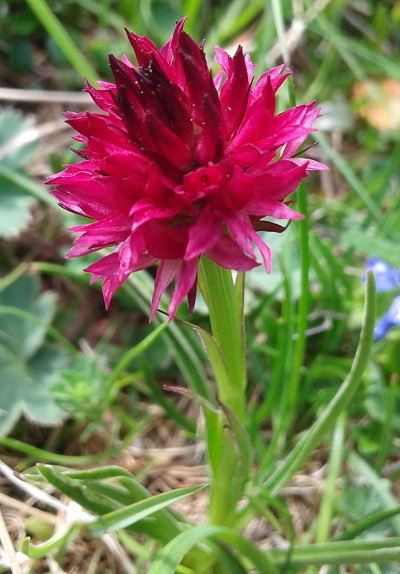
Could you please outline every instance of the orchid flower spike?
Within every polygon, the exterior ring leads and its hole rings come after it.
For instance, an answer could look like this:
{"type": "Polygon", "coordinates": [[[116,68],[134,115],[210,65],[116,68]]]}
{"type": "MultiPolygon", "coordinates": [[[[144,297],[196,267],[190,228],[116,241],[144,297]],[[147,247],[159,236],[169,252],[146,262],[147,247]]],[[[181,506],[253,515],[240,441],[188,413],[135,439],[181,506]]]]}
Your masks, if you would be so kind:
{"type": "Polygon", "coordinates": [[[170,40],[159,51],[148,38],[126,32],[136,56],[137,67],[124,57],[120,60],[110,55],[110,63],[114,83],[98,82],[98,88],[87,84],[86,89],[100,112],[66,113],[67,122],[79,133],[73,138],[85,146],[76,152],[84,161],[65,167],[64,171],[49,178],[48,183],[56,187],[51,191],[63,208],[93,221],[70,228],[79,235],[66,257],[78,257],[107,248],[113,249],[84,270],[92,274],[92,282],[103,278],[102,289],[107,308],[114,293],[130,274],[157,264],[150,319],[154,316],[162,294],[173,281],[173,288],[169,304],[169,314],[172,318],[182,300],[188,297],[190,311],[194,306],[199,258],[204,256],[224,268],[244,272],[261,264],[270,271],[271,251],[258,234],[260,230],[271,230],[270,218],[286,220],[297,219],[302,216],[292,210],[286,199],[312,170],[326,170],[326,166],[313,160],[299,157],[298,149],[313,129],[313,123],[320,113],[314,102],[276,113],[274,95],[289,75],[282,65],[267,71],[254,83],[252,62],[239,45],[233,57],[217,46],[214,53],[221,70],[213,79],[203,49],[184,30],[184,19],[178,22],[170,40]]]}

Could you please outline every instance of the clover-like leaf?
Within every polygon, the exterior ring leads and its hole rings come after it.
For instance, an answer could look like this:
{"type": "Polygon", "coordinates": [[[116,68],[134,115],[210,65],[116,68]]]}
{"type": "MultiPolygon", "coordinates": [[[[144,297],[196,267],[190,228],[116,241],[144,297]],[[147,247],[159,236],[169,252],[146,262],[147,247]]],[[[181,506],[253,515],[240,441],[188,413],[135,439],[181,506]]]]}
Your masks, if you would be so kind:
{"type": "Polygon", "coordinates": [[[32,158],[37,146],[29,135],[33,127],[32,118],[23,116],[15,111],[7,109],[0,112],[0,162],[1,166],[0,181],[0,236],[8,238],[19,234],[28,225],[31,215],[31,208],[35,198],[15,181],[14,174],[20,172],[32,158]]]}
{"type": "Polygon", "coordinates": [[[60,370],[66,368],[68,362],[64,352],[53,344],[45,342],[47,331],[55,313],[55,302],[53,293],[39,293],[39,283],[37,278],[22,276],[15,281],[0,293],[0,434],[7,434],[22,414],[28,419],[44,425],[53,425],[61,422],[66,413],[56,404],[48,388],[54,383],[60,370]]]}

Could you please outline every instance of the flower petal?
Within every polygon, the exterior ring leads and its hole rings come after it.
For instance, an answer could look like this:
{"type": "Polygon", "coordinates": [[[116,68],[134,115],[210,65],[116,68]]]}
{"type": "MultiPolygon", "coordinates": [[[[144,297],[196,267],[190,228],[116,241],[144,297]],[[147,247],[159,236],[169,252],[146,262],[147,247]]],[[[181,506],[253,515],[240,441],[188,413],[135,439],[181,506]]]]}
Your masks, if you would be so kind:
{"type": "Polygon", "coordinates": [[[80,237],[76,239],[74,245],[69,251],[66,256],[68,258],[76,257],[88,254],[108,246],[118,245],[124,241],[129,236],[131,227],[129,218],[118,215],[114,215],[110,217],[94,223],[76,226],[70,228],[72,232],[80,233],[80,237]]]}
{"type": "MultiPolygon", "coordinates": [[[[383,292],[394,288],[400,286],[400,271],[393,268],[384,261],[375,256],[369,258],[367,261],[366,270],[373,272],[375,278],[376,288],[376,292],[383,292]]],[[[365,281],[365,274],[362,280],[365,281]]]]}
{"type": "Polygon", "coordinates": [[[400,296],[396,296],[393,300],[387,312],[383,316],[376,324],[374,330],[374,339],[378,340],[384,337],[392,326],[400,326],[400,296]]]}
{"type": "Polygon", "coordinates": [[[181,266],[181,262],[178,258],[174,260],[165,260],[161,261],[159,266],[157,270],[155,281],[150,314],[150,322],[151,322],[158,307],[161,297],[163,293],[176,275],[181,266]]]}
{"type": "Polygon", "coordinates": [[[241,46],[239,46],[233,58],[216,45],[215,50],[217,63],[223,68],[226,78],[222,85],[219,95],[222,114],[225,125],[227,139],[231,139],[243,118],[246,108],[248,99],[250,84],[248,77],[248,72],[245,60],[241,46]]]}
{"type": "Polygon", "coordinates": [[[220,237],[222,224],[220,220],[214,216],[212,209],[209,207],[202,210],[198,217],[196,222],[191,225],[188,230],[188,241],[184,258],[186,260],[191,260],[197,257],[213,247],[218,241],[220,237]]]}
{"type": "Polygon", "coordinates": [[[160,220],[153,220],[145,223],[141,228],[144,240],[148,251],[150,255],[157,259],[174,259],[183,258],[185,253],[188,239],[188,226],[182,225],[173,229],[169,228],[167,223],[160,220]]]}
{"type": "Polygon", "coordinates": [[[175,278],[175,288],[169,303],[168,310],[170,317],[174,317],[178,306],[183,300],[192,290],[197,281],[198,259],[194,259],[189,261],[181,261],[180,268],[175,278]]]}
{"type": "Polygon", "coordinates": [[[206,257],[221,267],[228,269],[232,269],[241,272],[248,271],[259,265],[255,258],[246,256],[236,243],[227,235],[221,235],[217,244],[212,248],[205,252],[206,257]]]}
{"type": "Polygon", "coordinates": [[[143,256],[136,264],[131,266],[129,270],[121,274],[120,265],[120,252],[124,244],[122,244],[117,250],[85,268],[84,271],[92,274],[91,284],[100,279],[103,278],[102,290],[106,308],[108,309],[113,295],[131,273],[147,268],[154,264],[155,260],[149,256],[143,256]]]}

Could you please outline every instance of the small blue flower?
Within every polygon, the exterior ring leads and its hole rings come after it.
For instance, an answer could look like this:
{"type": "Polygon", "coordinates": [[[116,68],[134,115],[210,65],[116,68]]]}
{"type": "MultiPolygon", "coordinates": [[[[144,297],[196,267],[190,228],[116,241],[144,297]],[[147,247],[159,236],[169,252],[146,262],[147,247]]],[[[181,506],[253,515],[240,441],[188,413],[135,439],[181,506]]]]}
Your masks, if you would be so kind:
{"type": "MultiPolygon", "coordinates": [[[[372,271],[375,277],[376,289],[377,292],[387,291],[400,286],[400,271],[393,268],[384,261],[376,257],[372,257],[367,260],[367,272],[372,271]]],[[[396,296],[393,300],[388,310],[376,324],[374,328],[374,339],[378,340],[383,338],[392,326],[400,326],[400,296],[396,296]]],[[[365,274],[362,280],[365,281],[365,274]]]]}
{"type": "Polygon", "coordinates": [[[400,270],[397,270],[388,265],[386,262],[376,257],[370,257],[367,261],[367,272],[371,270],[374,274],[376,286],[376,291],[381,292],[389,290],[395,287],[400,286],[400,270]]]}
{"type": "Polygon", "coordinates": [[[396,296],[393,300],[388,310],[376,324],[374,328],[374,339],[378,340],[384,337],[388,331],[392,326],[400,326],[400,296],[396,296]]]}

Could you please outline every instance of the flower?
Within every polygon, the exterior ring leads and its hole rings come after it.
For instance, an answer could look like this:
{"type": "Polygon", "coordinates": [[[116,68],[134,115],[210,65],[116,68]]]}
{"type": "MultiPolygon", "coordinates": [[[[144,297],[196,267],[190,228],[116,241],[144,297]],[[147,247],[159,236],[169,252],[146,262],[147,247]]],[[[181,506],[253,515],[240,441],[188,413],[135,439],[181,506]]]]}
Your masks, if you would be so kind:
{"type": "MultiPolygon", "coordinates": [[[[367,260],[367,272],[372,271],[374,275],[376,284],[376,291],[381,292],[389,290],[400,286],[400,269],[396,270],[390,266],[384,261],[376,257],[372,257],[367,260]]],[[[393,326],[400,326],[400,296],[396,296],[387,311],[376,324],[374,328],[374,339],[378,340],[384,337],[388,331],[393,326]]]]}
{"type": "Polygon", "coordinates": [[[183,30],[184,19],[178,22],[171,38],[159,51],[149,39],[126,32],[139,64],[136,68],[125,56],[121,61],[110,55],[110,65],[116,83],[98,82],[99,89],[87,84],[86,89],[102,113],[66,113],[67,122],[80,134],[74,139],[85,144],[85,149],[76,152],[84,161],[66,167],[64,171],[49,178],[48,183],[56,186],[52,193],[63,208],[95,221],[70,228],[79,235],[66,257],[79,257],[110,246],[114,250],[86,268],[92,275],[92,282],[104,277],[102,288],[106,307],[117,289],[130,274],[158,263],[150,317],[154,316],[162,294],[174,279],[174,287],[169,304],[169,315],[173,317],[180,302],[187,296],[190,311],[194,305],[199,257],[206,257],[225,269],[248,271],[259,264],[254,250],[256,246],[267,272],[270,268],[270,251],[256,231],[275,230],[279,227],[263,218],[290,219],[301,218],[284,201],[310,171],[328,169],[314,160],[299,158],[296,151],[312,130],[312,124],[319,114],[314,102],[294,107],[279,114],[275,113],[275,93],[289,75],[281,65],[264,73],[253,87],[253,65],[240,46],[232,57],[219,47],[215,47],[216,61],[222,70],[213,78],[207,64],[203,49],[183,30]]]}
{"type": "Polygon", "coordinates": [[[388,310],[387,311],[376,324],[374,328],[374,339],[378,340],[384,337],[388,331],[392,326],[400,326],[400,296],[396,296],[393,300],[388,310]]]}
{"type": "Polygon", "coordinates": [[[374,275],[377,292],[383,292],[400,286],[400,271],[393,268],[384,261],[374,256],[367,259],[366,268],[367,272],[372,271],[374,275]]]}

